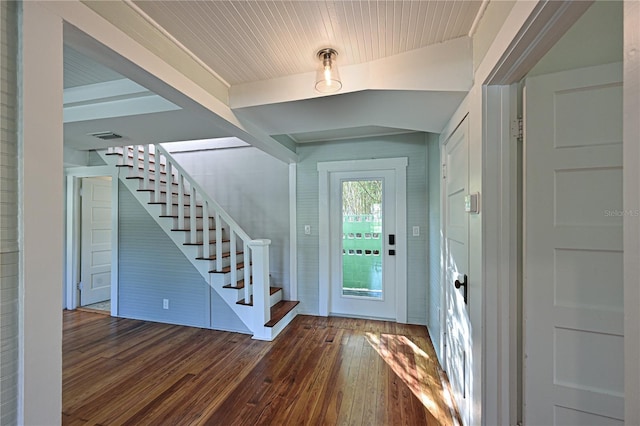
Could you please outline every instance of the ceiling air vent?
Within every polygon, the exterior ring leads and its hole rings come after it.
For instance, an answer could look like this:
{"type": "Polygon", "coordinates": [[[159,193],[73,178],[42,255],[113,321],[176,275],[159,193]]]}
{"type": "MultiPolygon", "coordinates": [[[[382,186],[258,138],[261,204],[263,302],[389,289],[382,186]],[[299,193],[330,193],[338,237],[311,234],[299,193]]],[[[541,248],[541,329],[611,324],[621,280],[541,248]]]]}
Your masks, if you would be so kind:
{"type": "Polygon", "coordinates": [[[113,132],[108,131],[106,132],[99,132],[90,134],[90,136],[92,136],[102,140],[109,140],[120,139],[123,137],[113,132]]]}

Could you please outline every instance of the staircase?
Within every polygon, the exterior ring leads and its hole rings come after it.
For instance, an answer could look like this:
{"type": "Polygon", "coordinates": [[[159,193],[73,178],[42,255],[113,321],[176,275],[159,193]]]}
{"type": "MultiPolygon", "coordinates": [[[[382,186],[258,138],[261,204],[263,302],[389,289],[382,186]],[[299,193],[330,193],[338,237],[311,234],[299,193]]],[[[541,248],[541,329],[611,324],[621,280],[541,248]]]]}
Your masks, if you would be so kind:
{"type": "Polygon", "coordinates": [[[134,145],[122,147],[114,147],[98,153],[109,165],[121,168],[120,179],[217,293],[221,296],[252,333],[255,339],[272,341],[296,315],[298,302],[282,300],[282,288],[271,286],[269,272],[269,239],[251,239],[227,212],[223,210],[161,145],[134,145]]]}

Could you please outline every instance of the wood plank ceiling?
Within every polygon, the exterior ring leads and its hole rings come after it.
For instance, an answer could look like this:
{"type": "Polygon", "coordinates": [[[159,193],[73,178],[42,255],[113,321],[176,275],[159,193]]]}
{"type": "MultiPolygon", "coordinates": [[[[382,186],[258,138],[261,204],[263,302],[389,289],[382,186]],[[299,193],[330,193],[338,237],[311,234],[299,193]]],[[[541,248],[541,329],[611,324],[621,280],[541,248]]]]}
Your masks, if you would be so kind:
{"type": "Polygon", "coordinates": [[[64,47],[64,89],[69,88],[93,84],[122,79],[124,78],[122,75],[99,63],[91,59],[70,47],[66,45],[64,47]]]}
{"type": "Polygon", "coordinates": [[[334,47],[339,53],[339,65],[349,65],[372,61],[467,35],[481,6],[481,1],[427,1],[405,0],[385,1],[365,0],[341,1],[337,0],[317,1],[220,1],[134,1],[130,3],[205,63],[230,85],[271,79],[314,70],[317,65],[315,54],[322,47],[334,47]]]}

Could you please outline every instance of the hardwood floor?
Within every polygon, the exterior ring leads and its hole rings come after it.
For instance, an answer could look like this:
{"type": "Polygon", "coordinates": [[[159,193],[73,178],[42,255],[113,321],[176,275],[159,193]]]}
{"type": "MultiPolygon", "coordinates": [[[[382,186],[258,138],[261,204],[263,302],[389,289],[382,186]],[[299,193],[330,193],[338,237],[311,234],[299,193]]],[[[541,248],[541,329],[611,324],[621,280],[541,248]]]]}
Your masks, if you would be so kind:
{"type": "Polygon", "coordinates": [[[451,414],[449,394],[443,391],[440,371],[426,328],[378,321],[300,316],[273,342],[256,341],[246,335],[116,318],[87,312],[65,311],[63,345],[63,408],[62,421],[64,425],[191,425],[202,424],[235,425],[271,424],[280,425],[317,424],[387,425],[456,424],[451,414]]]}

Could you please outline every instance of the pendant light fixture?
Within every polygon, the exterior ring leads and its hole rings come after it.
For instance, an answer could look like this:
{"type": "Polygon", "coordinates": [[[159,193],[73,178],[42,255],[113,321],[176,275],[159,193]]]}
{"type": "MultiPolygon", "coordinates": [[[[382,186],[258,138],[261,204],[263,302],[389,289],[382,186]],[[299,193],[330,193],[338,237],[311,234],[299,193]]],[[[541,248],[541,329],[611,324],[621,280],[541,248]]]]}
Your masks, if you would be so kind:
{"type": "Polygon", "coordinates": [[[316,74],[315,89],[321,93],[332,93],[341,89],[342,85],[337,67],[336,58],[338,54],[333,48],[325,48],[318,51],[317,56],[320,61],[320,65],[316,74]]]}

